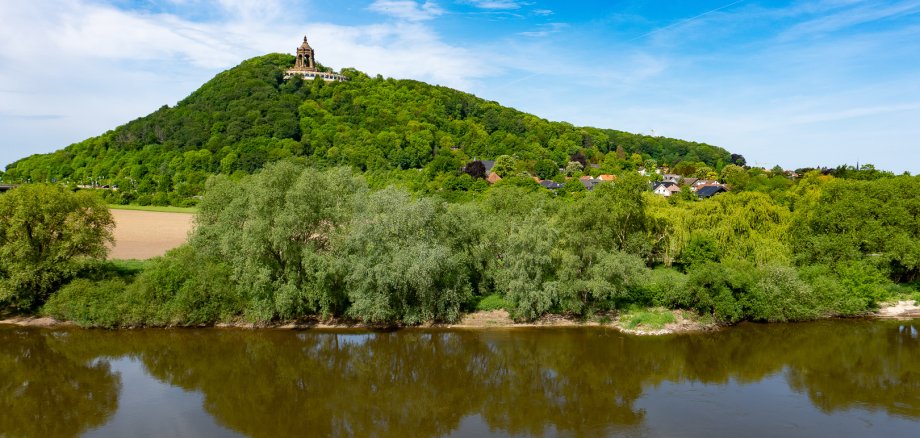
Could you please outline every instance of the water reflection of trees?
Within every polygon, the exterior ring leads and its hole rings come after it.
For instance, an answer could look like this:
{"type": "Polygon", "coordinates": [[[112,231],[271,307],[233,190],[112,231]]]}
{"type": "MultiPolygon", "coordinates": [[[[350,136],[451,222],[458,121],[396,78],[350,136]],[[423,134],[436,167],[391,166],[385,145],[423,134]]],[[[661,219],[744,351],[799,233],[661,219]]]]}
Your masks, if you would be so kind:
{"type": "Polygon", "coordinates": [[[75,361],[49,347],[47,340],[53,333],[22,329],[0,328],[0,436],[20,436],[41,437],[76,436],[93,427],[102,426],[115,411],[121,384],[119,377],[111,372],[108,362],[88,360],[75,361]]]}
{"type": "Polygon", "coordinates": [[[306,332],[206,330],[114,332],[74,331],[64,337],[46,335],[48,345],[66,362],[86,363],[101,356],[131,355],[140,358],[153,376],[172,385],[204,393],[206,410],[225,426],[253,436],[306,435],[441,436],[457,429],[464,416],[479,415],[492,429],[515,434],[538,435],[552,433],[587,437],[641,426],[646,414],[635,403],[645,391],[666,381],[714,383],[757,381],[782,371],[792,389],[807,394],[819,409],[830,412],[857,406],[920,419],[920,341],[895,323],[848,321],[834,321],[791,325],[744,325],[717,333],[639,339],[604,330],[407,331],[358,335],[306,332]]]}

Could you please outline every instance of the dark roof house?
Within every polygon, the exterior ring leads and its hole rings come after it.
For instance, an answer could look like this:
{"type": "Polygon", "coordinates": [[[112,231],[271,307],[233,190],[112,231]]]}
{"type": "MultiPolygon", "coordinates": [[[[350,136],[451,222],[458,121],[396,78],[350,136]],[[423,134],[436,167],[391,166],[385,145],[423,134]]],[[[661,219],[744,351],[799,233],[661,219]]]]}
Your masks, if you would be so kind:
{"type": "Polygon", "coordinates": [[[699,198],[703,199],[708,198],[715,195],[715,194],[727,192],[724,186],[718,185],[707,185],[700,188],[696,190],[696,194],[699,198]]]}
{"type": "Polygon", "coordinates": [[[550,190],[555,190],[563,187],[563,184],[558,183],[551,180],[543,180],[538,183],[543,187],[550,190]]]}
{"type": "Polygon", "coordinates": [[[579,179],[579,180],[584,187],[588,190],[593,190],[594,187],[598,184],[604,181],[602,180],[589,177],[585,178],[586,177],[583,177],[579,179]]]}

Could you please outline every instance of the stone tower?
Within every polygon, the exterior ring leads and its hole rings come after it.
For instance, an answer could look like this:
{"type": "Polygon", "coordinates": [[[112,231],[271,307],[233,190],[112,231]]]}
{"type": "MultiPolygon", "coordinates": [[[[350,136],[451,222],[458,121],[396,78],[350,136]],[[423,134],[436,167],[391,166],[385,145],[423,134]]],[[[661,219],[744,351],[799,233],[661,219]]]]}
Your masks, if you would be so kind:
{"type": "Polygon", "coordinates": [[[313,49],[309,44],[305,35],[302,44],[297,48],[296,55],[296,60],[294,68],[295,70],[306,71],[316,71],[315,53],[313,49]]]}

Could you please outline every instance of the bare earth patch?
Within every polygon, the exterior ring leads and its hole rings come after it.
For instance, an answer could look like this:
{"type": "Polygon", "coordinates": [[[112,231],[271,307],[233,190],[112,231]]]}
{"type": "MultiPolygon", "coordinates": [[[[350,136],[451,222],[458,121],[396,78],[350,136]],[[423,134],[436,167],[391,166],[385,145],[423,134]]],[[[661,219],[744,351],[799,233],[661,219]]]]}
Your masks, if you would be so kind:
{"type": "Polygon", "coordinates": [[[193,215],[184,213],[173,213],[121,210],[111,210],[116,226],[114,232],[115,243],[110,249],[109,259],[147,259],[163,255],[168,251],[185,243],[193,226],[193,215]]]}
{"type": "Polygon", "coordinates": [[[41,327],[46,328],[55,327],[76,326],[76,324],[69,322],[65,322],[59,321],[53,318],[47,317],[21,316],[17,316],[13,317],[9,317],[4,319],[0,319],[0,325],[11,325],[25,327],[41,327]]]}
{"type": "Polygon", "coordinates": [[[896,303],[882,303],[879,310],[875,315],[880,318],[905,319],[920,318],[920,308],[915,301],[899,301],[896,303]]]}
{"type": "Polygon", "coordinates": [[[717,330],[720,326],[712,322],[704,322],[700,321],[699,317],[691,312],[680,310],[668,310],[673,314],[675,322],[666,324],[660,328],[655,328],[645,327],[641,324],[633,328],[627,327],[625,323],[618,318],[615,322],[616,327],[620,330],[625,333],[636,335],[647,335],[654,336],[670,334],[710,331],[717,330]]]}
{"type": "Polygon", "coordinates": [[[628,328],[615,316],[611,318],[609,323],[602,323],[596,317],[589,320],[582,320],[564,315],[546,315],[532,322],[526,323],[514,323],[506,310],[495,310],[491,311],[480,311],[464,315],[459,323],[445,326],[451,328],[472,328],[477,329],[531,327],[597,327],[608,326],[629,334],[640,335],[658,335],[716,330],[718,326],[712,323],[703,323],[690,312],[678,311],[672,311],[675,317],[675,322],[668,324],[661,328],[650,328],[640,325],[632,329],[628,328]]]}

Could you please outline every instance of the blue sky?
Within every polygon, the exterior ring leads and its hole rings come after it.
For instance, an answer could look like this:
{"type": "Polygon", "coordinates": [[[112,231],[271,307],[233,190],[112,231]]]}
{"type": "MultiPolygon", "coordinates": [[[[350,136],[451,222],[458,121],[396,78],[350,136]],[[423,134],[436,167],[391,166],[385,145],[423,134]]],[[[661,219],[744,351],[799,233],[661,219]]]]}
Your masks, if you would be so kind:
{"type": "Polygon", "coordinates": [[[52,151],[150,113],[163,104],[173,105],[214,75],[246,58],[272,52],[292,52],[307,33],[321,63],[337,68],[354,67],[371,74],[416,79],[457,88],[551,120],[708,142],[744,155],[750,164],[790,167],[867,163],[896,172],[920,170],[920,1],[817,0],[813,1],[661,1],[375,0],[353,1],[313,0],[40,0],[0,2],[0,155],[0,167],[30,154],[52,151]]]}

